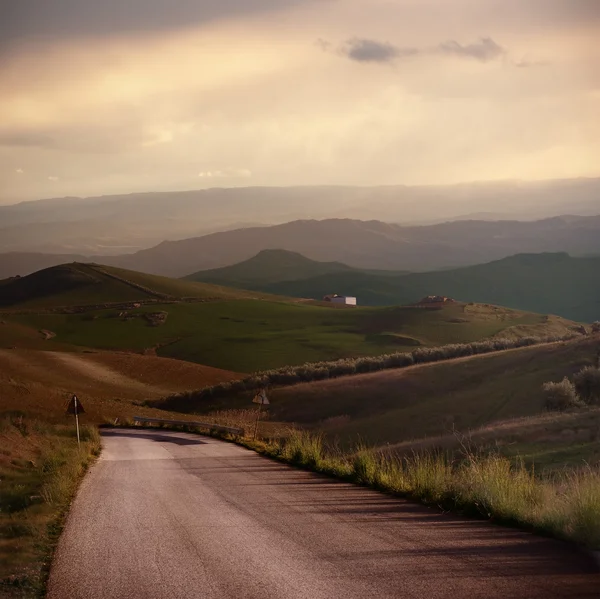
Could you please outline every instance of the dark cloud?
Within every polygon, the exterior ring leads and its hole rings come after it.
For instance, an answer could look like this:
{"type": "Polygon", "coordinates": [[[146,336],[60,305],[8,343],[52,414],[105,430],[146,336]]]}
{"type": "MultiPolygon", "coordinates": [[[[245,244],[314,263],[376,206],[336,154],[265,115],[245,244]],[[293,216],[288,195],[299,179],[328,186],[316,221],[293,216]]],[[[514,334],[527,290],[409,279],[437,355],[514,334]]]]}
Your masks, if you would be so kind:
{"type": "Polygon", "coordinates": [[[22,42],[81,36],[87,37],[96,36],[102,37],[125,33],[145,33],[177,28],[227,17],[248,15],[314,1],[310,0],[0,0],[0,49],[5,50],[17,43],[22,42]]]}
{"type": "Polygon", "coordinates": [[[398,58],[416,55],[419,51],[415,48],[399,48],[387,42],[381,42],[369,39],[354,38],[347,41],[341,50],[342,54],[353,60],[360,62],[367,62],[388,63],[393,61],[398,58]]]}
{"type": "Polygon", "coordinates": [[[500,46],[492,38],[486,37],[480,39],[477,43],[462,45],[453,40],[448,41],[443,43],[438,46],[438,51],[445,54],[468,58],[472,58],[484,62],[486,62],[497,59],[506,53],[505,49],[500,46]]]}

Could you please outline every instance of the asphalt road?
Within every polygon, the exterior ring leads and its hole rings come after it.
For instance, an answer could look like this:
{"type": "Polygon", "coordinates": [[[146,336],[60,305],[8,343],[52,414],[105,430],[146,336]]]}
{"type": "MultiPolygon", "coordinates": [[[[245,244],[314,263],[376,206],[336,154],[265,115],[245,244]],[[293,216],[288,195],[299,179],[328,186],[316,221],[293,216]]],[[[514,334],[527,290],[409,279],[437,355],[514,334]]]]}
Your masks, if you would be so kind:
{"type": "Polygon", "coordinates": [[[49,599],[177,599],[182,598],[291,599],[362,599],[369,598],[436,599],[600,597],[600,574],[594,573],[592,561],[566,544],[472,520],[451,516],[362,488],[287,467],[232,444],[186,434],[143,430],[106,430],[103,455],[84,480],[71,511],[54,560],[49,583],[49,599]]]}

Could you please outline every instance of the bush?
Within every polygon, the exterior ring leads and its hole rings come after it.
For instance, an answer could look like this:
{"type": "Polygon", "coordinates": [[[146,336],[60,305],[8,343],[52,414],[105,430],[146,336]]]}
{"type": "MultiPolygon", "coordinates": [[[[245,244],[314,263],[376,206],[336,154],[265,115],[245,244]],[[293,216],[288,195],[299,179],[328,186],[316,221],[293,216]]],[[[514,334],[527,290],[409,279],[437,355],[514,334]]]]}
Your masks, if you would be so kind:
{"type": "Polygon", "coordinates": [[[575,389],[582,401],[589,405],[600,405],[600,369],[589,366],[584,368],[574,375],[573,380],[575,389]]]}
{"type": "Polygon", "coordinates": [[[560,382],[545,382],[542,387],[544,395],[544,405],[547,410],[552,411],[563,411],[572,407],[577,407],[581,405],[581,401],[578,396],[574,384],[566,377],[560,382]]]}

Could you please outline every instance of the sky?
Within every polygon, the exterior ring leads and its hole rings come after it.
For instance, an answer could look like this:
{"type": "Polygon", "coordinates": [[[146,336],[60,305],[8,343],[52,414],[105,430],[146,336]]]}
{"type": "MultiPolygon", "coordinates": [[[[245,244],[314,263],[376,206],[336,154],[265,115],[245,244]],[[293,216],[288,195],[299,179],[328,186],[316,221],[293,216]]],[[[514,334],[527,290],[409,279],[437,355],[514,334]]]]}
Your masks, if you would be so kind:
{"type": "Polygon", "coordinates": [[[3,0],[0,4],[0,203],[69,195],[84,196],[131,192],[259,185],[349,184],[354,185],[435,184],[501,179],[541,179],[600,175],[600,2],[596,0],[96,0],[3,0]]]}

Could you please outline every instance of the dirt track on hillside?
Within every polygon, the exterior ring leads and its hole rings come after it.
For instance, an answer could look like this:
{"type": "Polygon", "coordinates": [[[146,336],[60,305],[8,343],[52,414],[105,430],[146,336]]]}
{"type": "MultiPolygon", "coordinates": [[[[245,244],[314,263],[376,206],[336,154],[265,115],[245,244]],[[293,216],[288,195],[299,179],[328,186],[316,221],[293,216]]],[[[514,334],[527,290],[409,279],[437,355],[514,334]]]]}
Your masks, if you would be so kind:
{"type": "Polygon", "coordinates": [[[187,362],[159,357],[134,354],[102,352],[76,353],[29,350],[0,350],[0,385],[1,409],[15,409],[41,411],[48,413],[62,414],[64,410],[63,404],[73,393],[77,394],[92,417],[100,420],[104,417],[121,415],[130,411],[132,404],[138,405],[145,400],[158,398],[173,393],[197,388],[237,378],[244,375],[187,362]],[[119,409],[115,402],[121,402],[123,409],[119,409]]]}

